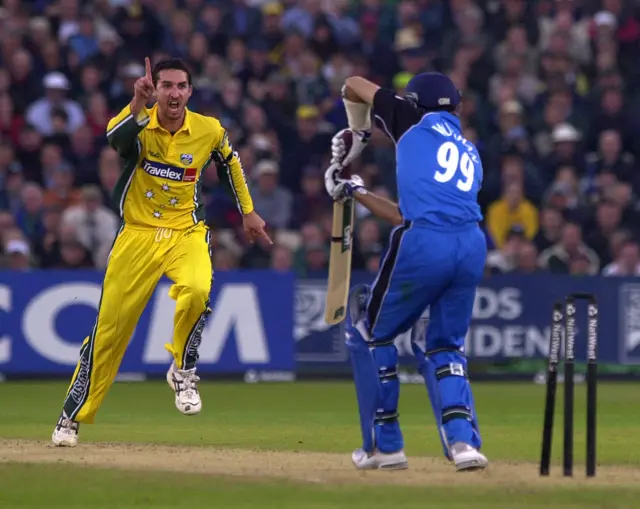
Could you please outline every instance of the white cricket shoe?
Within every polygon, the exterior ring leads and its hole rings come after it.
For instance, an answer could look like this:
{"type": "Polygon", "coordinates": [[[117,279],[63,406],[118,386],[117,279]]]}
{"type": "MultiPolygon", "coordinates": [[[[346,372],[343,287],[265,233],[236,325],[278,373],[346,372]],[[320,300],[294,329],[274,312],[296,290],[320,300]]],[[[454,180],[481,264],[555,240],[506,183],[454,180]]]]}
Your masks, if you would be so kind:
{"type": "Polygon", "coordinates": [[[68,418],[64,412],[60,416],[57,424],[52,434],[52,441],[55,446],[60,447],[74,447],[78,444],[79,423],[68,418]]]}
{"type": "Polygon", "coordinates": [[[352,454],[352,461],[355,467],[360,470],[380,469],[389,470],[399,470],[408,468],[408,460],[403,450],[393,453],[384,453],[376,451],[372,454],[367,453],[362,448],[355,450],[352,454]]]}
{"type": "Polygon", "coordinates": [[[191,415],[198,414],[201,410],[202,404],[197,385],[197,383],[200,379],[195,373],[197,369],[185,370],[179,370],[173,362],[167,373],[166,377],[168,384],[175,392],[175,406],[183,415],[191,415]]]}
{"type": "Polygon", "coordinates": [[[470,471],[483,469],[488,466],[488,459],[476,449],[465,443],[459,442],[452,445],[450,449],[453,460],[457,471],[470,471]]]}

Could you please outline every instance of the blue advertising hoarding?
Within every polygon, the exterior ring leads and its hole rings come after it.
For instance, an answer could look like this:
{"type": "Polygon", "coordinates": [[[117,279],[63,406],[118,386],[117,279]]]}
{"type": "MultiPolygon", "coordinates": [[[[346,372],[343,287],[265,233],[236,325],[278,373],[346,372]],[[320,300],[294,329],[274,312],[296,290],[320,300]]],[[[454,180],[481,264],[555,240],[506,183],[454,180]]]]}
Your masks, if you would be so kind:
{"type": "MultiPolygon", "coordinates": [[[[212,313],[205,328],[200,353],[199,369],[202,374],[241,374],[250,371],[273,372],[331,371],[349,368],[342,326],[329,326],[323,321],[326,279],[295,280],[295,275],[266,271],[217,272],[212,293],[212,313]]],[[[597,295],[600,309],[600,338],[598,352],[600,361],[619,365],[640,364],[640,278],[575,278],[542,274],[534,276],[500,276],[485,280],[477,292],[472,323],[466,342],[467,356],[476,361],[496,361],[544,358],[547,354],[549,329],[553,303],[571,292],[588,292],[597,295]]],[[[70,375],[77,361],[80,343],[92,328],[100,295],[102,273],[90,271],[36,271],[25,273],[0,272],[0,373],[15,376],[70,375]]],[[[163,345],[172,339],[174,302],[168,296],[170,281],[161,281],[140,319],[121,367],[121,373],[163,374],[171,360],[163,345]]],[[[414,364],[409,333],[396,339],[402,365],[414,364]]],[[[578,307],[578,359],[584,357],[585,311],[578,307]]],[[[353,284],[371,282],[372,275],[354,273],[353,284]]]]}
{"type": "MultiPolygon", "coordinates": [[[[39,375],[72,373],[78,358],[80,344],[92,329],[101,292],[102,273],[86,271],[48,272],[0,273],[0,373],[11,375],[39,375]]],[[[200,352],[199,369],[201,373],[226,373],[243,372],[250,369],[294,371],[294,345],[292,340],[294,281],[293,274],[257,272],[216,273],[212,295],[212,311],[204,331],[200,352]]],[[[138,323],[121,366],[121,373],[161,374],[165,372],[172,359],[164,347],[165,343],[171,342],[175,303],[168,295],[170,281],[161,281],[138,323]]]]}
{"type": "MultiPolygon", "coordinates": [[[[600,361],[617,364],[640,364],[640,278],[612,278],[594,277],[580,278],[542,273],[534,276],[495,276],[484,281],[477,291],[471,326],[466,339],[466,353],[469,359],[477,361],[503,361],[511,359],[545,358],[548,353],[550,324],[554,302],[564,299],[567,294],[583,292],[595,294],[599,305],[599,341],[598,352],[600,361]]],[[[347,356],[340,326],[329,326],[322,320],[325,282],[321,280],[306,280],[297,283],[295,323],[296,355],[298,363],[319,368],[330,363],[347,363],[347,356]]],[[[585,358],[586,304],[579,302],[577,320],[577,359],[585,358]]],[[[396,339],[402,365],[414,364],[409,332],[396,339]]],[[[374,277],[364,274],[353,274],[353,284],[370,283],[374,277]]]]}

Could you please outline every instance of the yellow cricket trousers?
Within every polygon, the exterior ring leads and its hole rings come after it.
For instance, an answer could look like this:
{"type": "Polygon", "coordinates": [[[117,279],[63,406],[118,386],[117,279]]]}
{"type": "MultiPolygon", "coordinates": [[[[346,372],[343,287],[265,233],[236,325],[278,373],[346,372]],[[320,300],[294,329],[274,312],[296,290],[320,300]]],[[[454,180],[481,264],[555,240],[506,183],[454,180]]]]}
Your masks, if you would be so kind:
{"type": "Polygon", "coordinates": [[[108,260],[97,317],[92,333],[84,341],[80,350],[80,358],[67,393],[63,410],[73,420],[84,423],[92,422],[118,372],[121,362],[139,319],[162,276],[166,275],[173,283],[168,295],[177,302],[172,343],[166,345],[179,369],[192,369],[198,358],[198,349],[206,318],[210,312],[209,302],[212,279],[212,267],[209,249],[209,229],[202,222],[186,230],[174,230],[166,228],[148,228],[124,225],[116,237],[108,260]]]}

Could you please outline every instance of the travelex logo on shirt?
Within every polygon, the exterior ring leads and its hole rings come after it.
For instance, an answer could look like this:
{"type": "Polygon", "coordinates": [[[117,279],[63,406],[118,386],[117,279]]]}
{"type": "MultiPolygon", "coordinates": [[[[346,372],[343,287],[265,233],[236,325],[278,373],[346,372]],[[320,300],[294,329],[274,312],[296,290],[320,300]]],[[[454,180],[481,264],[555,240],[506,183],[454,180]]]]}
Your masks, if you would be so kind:
{"type": "Polygon", "coordinates": [[[154,161],[150,161],[145,158],[142,162],[141,167],[147,173],[152,176],[167,179],[172,181],[193,182],[196,180],[197,168],[181,168],[154,161]]]}

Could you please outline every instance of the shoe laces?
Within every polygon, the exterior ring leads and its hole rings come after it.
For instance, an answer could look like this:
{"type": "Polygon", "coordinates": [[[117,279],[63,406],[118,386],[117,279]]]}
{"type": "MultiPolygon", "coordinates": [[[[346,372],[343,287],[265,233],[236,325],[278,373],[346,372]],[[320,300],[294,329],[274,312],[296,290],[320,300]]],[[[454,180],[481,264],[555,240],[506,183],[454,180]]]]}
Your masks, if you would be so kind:
{"type": "Polygon", "coordinates": [[[181,392],[188,398],[192,397],[198,393],[197,383],[201,378],[195,374],[195,370],[178,370],[179,375],[182,379],[182,388],[181,392]]]}
{"type": "Polygon", "coordinates": [[[75,432],[78,431],[79,426],[78,422],[74,421],[67,417],[61,417],[59,424],[59,428],[71,430],[75,432]]]}

